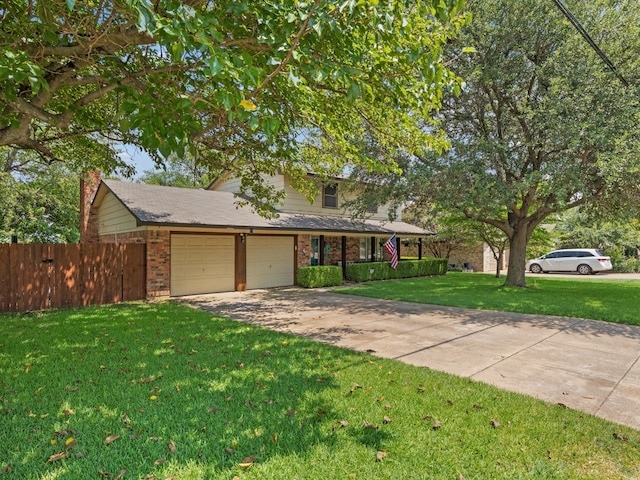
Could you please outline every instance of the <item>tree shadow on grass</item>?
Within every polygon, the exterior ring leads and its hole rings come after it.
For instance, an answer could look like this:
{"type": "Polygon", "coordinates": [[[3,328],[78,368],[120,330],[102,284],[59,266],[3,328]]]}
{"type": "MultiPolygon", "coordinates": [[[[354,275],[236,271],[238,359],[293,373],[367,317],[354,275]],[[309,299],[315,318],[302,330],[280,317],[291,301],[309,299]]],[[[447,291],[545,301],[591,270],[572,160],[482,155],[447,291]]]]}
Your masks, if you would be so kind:
{"type": "Polygon", "coordinates": [[[203,476],[238,470],[240,464],[265,462],[274,455],[303,455],[308,448],[321,443],[331,448],[336,440],[332,425],[346,413],[333,410],[329,398],[339,392],[332,372],[358,360],[352,353],[220,318],[170,304],[120,305],[10,318],[2,327],[0,365],[3,374],[0,384],[0,449],[4,452],[1,461],[18,478],[33,478],[61,474],[75,479],[98,475],[101,471],[114,477],[124,469],[128,478],[163,478],[187,465],[203,476]],[[52,455],[63,454],[60,460],[47,461],[52,455]]]}

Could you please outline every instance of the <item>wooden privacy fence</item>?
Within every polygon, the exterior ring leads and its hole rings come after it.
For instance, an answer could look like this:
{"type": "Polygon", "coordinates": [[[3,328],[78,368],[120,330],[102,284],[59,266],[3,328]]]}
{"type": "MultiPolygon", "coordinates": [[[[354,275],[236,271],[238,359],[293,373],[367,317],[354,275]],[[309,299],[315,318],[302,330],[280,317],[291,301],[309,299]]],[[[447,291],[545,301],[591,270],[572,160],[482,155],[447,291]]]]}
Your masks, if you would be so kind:
{"type": "Polygon", "coordinates": [[[19,312],[66,307],[114,303],[125,301],[142,299],[146,298],[145,257],[145,245],[139,244],[0,244],[0,312],[19,312]]]}

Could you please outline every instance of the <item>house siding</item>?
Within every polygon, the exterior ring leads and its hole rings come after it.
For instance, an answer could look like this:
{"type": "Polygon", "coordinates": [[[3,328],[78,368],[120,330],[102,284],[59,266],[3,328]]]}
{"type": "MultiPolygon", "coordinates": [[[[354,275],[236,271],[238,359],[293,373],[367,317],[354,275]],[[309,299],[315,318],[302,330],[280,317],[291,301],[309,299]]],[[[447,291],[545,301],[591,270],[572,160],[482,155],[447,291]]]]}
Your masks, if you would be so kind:
{"type": "Polygon", "coordinates": [[[104,198],[98,208],[98,214],[100,219],[98,227],[99,236],[113,234],[119,235],[119,234],[142,230],[142,228],[137,226],[135,218],[133,216],[115,196],[109,193],[104,198]]]}
{"type": "Polygon", "coordinates": [[[240,191],[241,184],[241,180],[238,178],[231,178],[227,180],[220,183],[215,186],[214,190],[219,191],[230,192],[235,193],[240,191]]]}
{"type": "MultiPolygon", "coordinates": [[[[351,218],[351,212],[345,212],[342,206],[346,200],[355,198],[355,194],[351,192],[342,192],[338,186],[338,208],[327,208],[323,207],[322,191],[319,192],[311,203],[300,193],[292,187],[288,177],[281,174],[272,176],[266,175],[261,176],[265,182],[272,185],[278,190],[284,190],[285,194],[284,200],[279,210],[285,213],[290,213],[307,214],[329,216],[337,216],[345,218],[351,218]]],[[[241,181],[237,178],[229,178],[213,185],[213,190],[236,193],[240,191],[241,181]]],[[[376,213],[369,214],[368,218],[379,220],[387,220],[390,212],[390,205],[381,205],[376,213]]],[[[400,220],[401,214],[401,210],[398,214],[398,220],[400,220]]]]}

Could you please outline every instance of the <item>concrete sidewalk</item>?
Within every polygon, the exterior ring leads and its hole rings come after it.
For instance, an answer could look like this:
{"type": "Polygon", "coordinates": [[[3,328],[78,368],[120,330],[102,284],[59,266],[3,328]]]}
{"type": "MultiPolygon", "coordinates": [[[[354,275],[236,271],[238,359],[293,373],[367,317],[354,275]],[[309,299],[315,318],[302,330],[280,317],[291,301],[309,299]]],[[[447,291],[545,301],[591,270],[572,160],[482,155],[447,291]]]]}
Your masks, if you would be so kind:
{"type": "Polygon", "coordinates": [[[470,378],[599,416],[640,430],[640,327],[582,319],[485,311],[383,300],[337,294],[322,290],[292,288],[286,288],[182,297],[181,302],[230,318],[360,351],[470,378]]]}

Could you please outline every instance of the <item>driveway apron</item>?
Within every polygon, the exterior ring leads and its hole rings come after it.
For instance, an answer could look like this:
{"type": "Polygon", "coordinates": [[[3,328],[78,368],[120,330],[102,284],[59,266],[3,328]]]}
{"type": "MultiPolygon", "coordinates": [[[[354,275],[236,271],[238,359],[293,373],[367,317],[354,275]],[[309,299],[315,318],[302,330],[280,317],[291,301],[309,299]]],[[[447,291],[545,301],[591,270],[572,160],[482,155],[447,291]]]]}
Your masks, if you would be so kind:
{"type": "Polygon", "coordinates": [[[229,318],[371,354],[478,380],[511,391],[528,395],[592,414],[640,430],[640,327],[573,318],[486,311],[375,299],[338,294],[322,289],[308,289],[284,288],[181,297],[180,302],[229,318]]]}

